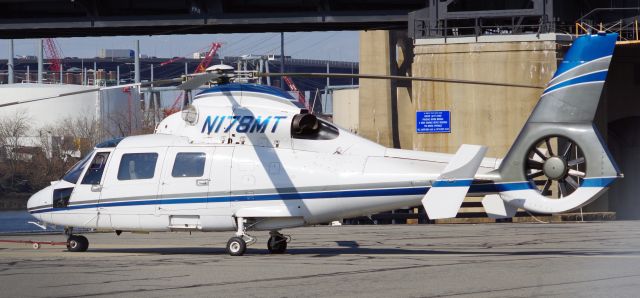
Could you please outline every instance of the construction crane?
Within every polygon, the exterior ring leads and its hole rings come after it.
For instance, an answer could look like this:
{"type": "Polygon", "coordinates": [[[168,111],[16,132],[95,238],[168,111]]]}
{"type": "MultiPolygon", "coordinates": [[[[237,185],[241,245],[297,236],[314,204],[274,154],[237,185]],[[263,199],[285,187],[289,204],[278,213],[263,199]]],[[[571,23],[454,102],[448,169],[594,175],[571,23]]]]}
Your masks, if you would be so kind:
{"type": "Polygon", "coordinates": [[[299,90],[298,89],[291,78],[287,76],[282,76],[282,78],[288,86],[290,90],[298,93],[298,101],[308,109],[309,109],[309,107],[306,101],[306,99],[303,92],[299,90]]]}
{"type": "Polygon", "coordinates": [[[49,70],[55,72],[59,72],[62,68],[61,60],[62,52],[56,42],[54,38],[45,38],[44,40],[45,54],[48,60],[50,61],[49,70]]]}
{"type": "MultiPolygon", "coordinates": [[[[205,71],[209,66],[216,54],[219,49],[222,45],[221,43],[212,43],[210,48],[207,52],[205,56],[201,61],[197,67],[194,73],[201,73],[205,71]]],[[[184,94],[179,95],[175,100],[171,107],[167,108],[163,110],[164,117],[166,117],[179,111],[180,112],[181,100],[186,99],[188,95],[187,91],[185,89],[184,94]]]]}
{"type": "Polygon", "coordinates": [[[181,60],[185,59],[185,57],[175,57],[171,59],[163,62],[162,63],[161,62],[159,66],[164,66],[178,61],[181,60]]]}

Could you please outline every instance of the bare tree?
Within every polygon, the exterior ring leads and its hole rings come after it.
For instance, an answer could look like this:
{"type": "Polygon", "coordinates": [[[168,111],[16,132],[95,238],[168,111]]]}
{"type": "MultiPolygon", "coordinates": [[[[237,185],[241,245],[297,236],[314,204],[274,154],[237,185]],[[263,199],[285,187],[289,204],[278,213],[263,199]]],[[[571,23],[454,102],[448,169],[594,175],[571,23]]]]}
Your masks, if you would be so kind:
{"type": "Polygon", "coordinates": [[[22,143],[30,129],[29,117],[25,110],[19,110],[14,114],[6,118],[0,120],[0,146],[6,157],[6,163],[8,167],[8,174],[11,188],[15,187],[17,169],[23,153],[20,152],[20,148],[23,144],[22,143]]]}
{"type": "Polygon", "coordinates": [[[53,135],[65,138],[61,145],[64,148],[60,148],[65,152],[68,152],[76,150],[80,151],[82,156],[94,148],[94,146],[102,140],[101,125],[94,117],[78,117],[76,118],[67,118],[59,122],[59,123],[53,130],[53,135]]]}

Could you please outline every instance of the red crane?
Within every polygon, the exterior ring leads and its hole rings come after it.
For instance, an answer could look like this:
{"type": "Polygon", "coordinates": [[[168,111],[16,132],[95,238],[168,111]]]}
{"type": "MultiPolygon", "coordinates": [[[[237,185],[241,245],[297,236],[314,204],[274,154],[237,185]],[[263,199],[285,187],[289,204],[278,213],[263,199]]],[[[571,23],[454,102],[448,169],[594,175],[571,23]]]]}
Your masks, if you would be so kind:
{"type": "Polygon", "coordinates": [[[49,71],[59,72],[61,70],[62,66],[61,62],[62,52],[56,42],[54,38],[45,38],[44,41],[45,54],[47,58],[50,62],[49,71]]]}
{"type": "Polygon", "coordinates": [[[309,109],[309,107],[306,101],[306,99],[303,92],[299,90],[298,89],[291,78],[287,76],[282,76],[282,78],[288,86],[290,89],[290,90],[298,93],[298,101],[308,109],[309,109]]]}
{"type": "MultiPolygon", "coordinates": [[[[205,71],[209,66],[216,54],[219,49],[222,45],[221,43],[212,43],[210,48],[202,60],[197,67],[194,73],[201,73],[205,71]]],[[[182,94],[177,97],[172,106],[163,110],[163,113],[165,117],[180,111],[179,107],[180,103],[183,98],[182,94]]],[[[185,91],[184,96],[187,97],[187,91],[185,91]]]]}

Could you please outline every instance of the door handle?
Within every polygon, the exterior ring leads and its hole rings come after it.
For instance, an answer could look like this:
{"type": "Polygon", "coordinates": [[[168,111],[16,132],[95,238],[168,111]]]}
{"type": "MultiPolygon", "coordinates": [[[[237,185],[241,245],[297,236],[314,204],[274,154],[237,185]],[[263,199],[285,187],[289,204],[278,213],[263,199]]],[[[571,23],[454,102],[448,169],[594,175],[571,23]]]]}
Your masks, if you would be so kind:
{"type": "Polygon", "coordinates": [[[95,185],[91,185],[91,191],[94,192],[100,192],[102,190],[102,186],[97,184],[93,184],[95,185]]]}
{"type": "Polygon", "coordinates": [[[196,181],[196,185],[199,186],[204,186],[209,185],[209,183],[210,179],[197,179],[196,181]]]}

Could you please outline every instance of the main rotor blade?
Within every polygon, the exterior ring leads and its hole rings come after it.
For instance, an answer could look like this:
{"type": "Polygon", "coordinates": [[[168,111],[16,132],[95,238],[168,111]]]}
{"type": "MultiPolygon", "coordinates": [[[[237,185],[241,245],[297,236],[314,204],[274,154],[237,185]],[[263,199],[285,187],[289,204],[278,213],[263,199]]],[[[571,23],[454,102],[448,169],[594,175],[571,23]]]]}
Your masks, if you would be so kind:
{"type": "Polygon", "coordinates": [[[213,72],[211,73],[204,73],[200,75],[193,76],[185,82],[177,87],[179,88],[177,89],[186,90],[192,90],[199,87],[212,80],[220,77],[222,75],[221,74],[213,72]]]}
{"type": "Polygon", "coordinates": [[[258,73],[253,75],[258,77],[281,76],[298,77],[341,78],[355,78],[370,79],[403,80],[439,82],[462,84],[484,85],[493,86],[512,87],[538,89],[542,89],[545,87],[538,86],[519,84],[498,83],[494,82],[479,81],[463,80],[427,77],[416,77],[398,76],[384,75],[362,74],[325,73],[258,73]]]}
{"type": "Polygon", "coordinates": [[[78,91],[65,93],[61,93],[53,96],[49,96],[45,97],[29,99],[21,100],[0,104],[0,108],[15,105],[33,102],[45,100],[58,98],[68,96],[80,94],[94,92],[98,91],[102,88],[93,88],[91,89],[78,91]]]}
{"type": "Polygon", "coordinates": [[[184,81],[183,78],[174,78],[170,79],[166,79],[158,80],[147,82],[141,82],[140,85],[141,87],[145,87],[153,85],[153,86],[157,86],[166,85],[174,83],[180,83],[184,81]]]}

